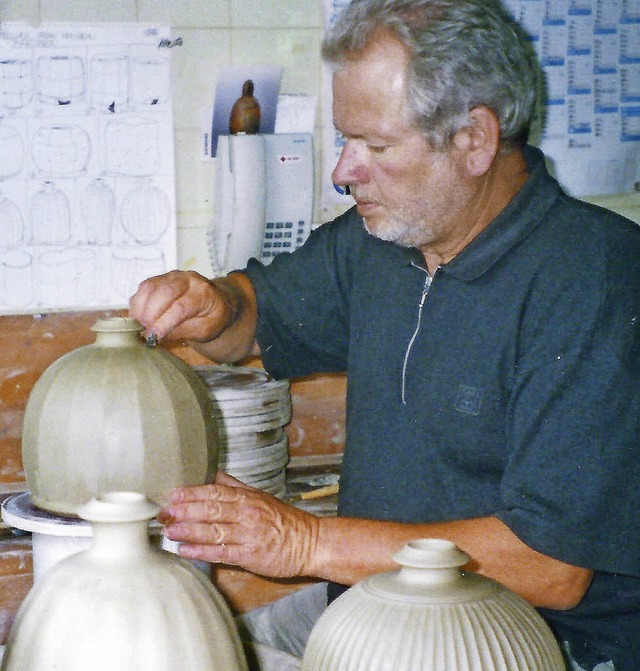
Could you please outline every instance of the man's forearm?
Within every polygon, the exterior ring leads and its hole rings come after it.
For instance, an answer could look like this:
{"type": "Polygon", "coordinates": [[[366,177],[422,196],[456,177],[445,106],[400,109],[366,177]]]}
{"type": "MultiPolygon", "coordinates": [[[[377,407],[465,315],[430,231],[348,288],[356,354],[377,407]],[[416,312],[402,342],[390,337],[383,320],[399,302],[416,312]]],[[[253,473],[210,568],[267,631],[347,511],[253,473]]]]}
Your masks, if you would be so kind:
{"type": "Polygon", "coordinates": [[[429,524],[408,524],[348,518],[324,518],[320,519],[313,560],[314,564],[309,573],[328,580],[350,585],[372,574],[397,568],[390,556],[410,540],[431,537],[444,538],[454,542],[472,558],[466,568],[496,580],[517,593],[536,606],[557,609],[567,609],[577,605],[588,588],[592,575],[591,571],[570,565],[537,552],[523,543],[496,517],[488,517],[460,521],[429,524]]]}

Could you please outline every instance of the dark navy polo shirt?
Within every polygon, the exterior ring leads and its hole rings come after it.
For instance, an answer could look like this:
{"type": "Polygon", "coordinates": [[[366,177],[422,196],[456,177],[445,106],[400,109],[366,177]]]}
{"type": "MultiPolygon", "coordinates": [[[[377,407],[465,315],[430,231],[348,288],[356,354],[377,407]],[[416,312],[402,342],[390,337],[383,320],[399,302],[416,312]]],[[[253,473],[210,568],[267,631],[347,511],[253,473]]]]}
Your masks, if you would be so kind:
{"type": "MultiPolygon", "coordinates": [[[[347,429],[339,505],[339,515],[411,522],[443,521],[496,515],[530,547],[566,562],[594,569],[598,574],[582,605],[565,613],[542,611],[561,639],[570,641],[575,658],[590,663],[609,653],[606,643],[636,633],[625,655],[640,668],[640,426],[640,227],[616,214],[568,197],[547,173],[541,152],[527,147],[529,181],[490,226],[429,279],[420,252],[378,240],[365,231],[355,209],[314,231],[305,245],[294,253],[279,255],[267,268],[252,260],[246,270],[258,295],[258,339],[265,368],[276,377],[297,377],[316,372],[347,371],[347,429]],[[600,646],[590,650],[593,611],[603,608],[611,629],[600,646]]],[[[621,656],[615,671],[625,667],[621,656]]]]}

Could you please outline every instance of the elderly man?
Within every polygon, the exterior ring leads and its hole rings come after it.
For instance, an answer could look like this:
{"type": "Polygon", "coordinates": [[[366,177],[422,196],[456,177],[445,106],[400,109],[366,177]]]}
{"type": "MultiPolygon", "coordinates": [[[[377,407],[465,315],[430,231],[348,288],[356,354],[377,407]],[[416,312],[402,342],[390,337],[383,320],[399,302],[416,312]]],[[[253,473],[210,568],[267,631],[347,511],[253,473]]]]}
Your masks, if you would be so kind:
{"type": "MultiPolygon", "coordinates": [[[[168,537],[182,542],[183,556],[238,565],[266,576],[313,576],[328,582],[329,600],[366,575],[392,568],[391,554],[412,538],[436,536],[453,540],[473,558],[468,568],[498,580],[537,606],[565,648],[572,669],[634,671],[640,669],[640,402],[640,229],[621,217],[568,197],[548,174],[542,154],[526,144],[533,113],[537,66],[524,34],[496,0],[361,0],[351,3],[324,41],[323,56],[333,65],[334,123],[346,141],[332,179],[351,189],[356,207],[317,229],[299,251],[278,256],[267,268],[252,259],[245,270],[211,280],[191,272],[173,272],[144,281],[131,301],[131,314],[160,337],[184,338],[216,361],[236,362],[255,352],[275,377],[294,377],[321,371],[348,371],[347,433],[337,518],[318,518],[221,474],[213,485],[175,491],[162,516],[168,537]]],[[[291,621],[274,625],[282,631],[296,630],[293,651],[299,655],[307,630],[319,613],[294,607],[291,621]]],[[[320,611],[327,603],[323,592],[310,610],[320,611]]]]}

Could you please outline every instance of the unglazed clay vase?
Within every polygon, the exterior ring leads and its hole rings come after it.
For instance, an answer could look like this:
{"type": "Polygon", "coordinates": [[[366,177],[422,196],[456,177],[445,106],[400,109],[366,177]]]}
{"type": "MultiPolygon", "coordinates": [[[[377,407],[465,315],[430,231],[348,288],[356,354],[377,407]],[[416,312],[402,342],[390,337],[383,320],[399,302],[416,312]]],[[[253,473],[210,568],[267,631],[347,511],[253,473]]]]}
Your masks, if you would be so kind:
{"type": "Polygon", "coordinates": [[[67,353],[47,368],[32,390],[25,411],[22,444],[24,470],[34,506],[57,514],[75,515],[78,506],[105,492],[124,489],[141,492],[154,501],[164,505],[168,493],[173,487],[202,484],[213,479],[217,465],[218,441],[211,399],[202,380],[186,363],[163,349],[144,345],[139,336],[142,326],[132,318],[102,318],[92,327],[96,334],[95,342],[67,353]]]}
{"type": "Polygon", "coordinates": [[[475,574],[461,572],[459,568],[470,558],[447,540],[423,539],[410,542],[393,557],[400,564],[401,570],[375,575],[361,582],[335,600],[323,614],[311,632],[302,663],[302,671],[566,671],[560,649],[548,626],[533,607],[515,594],[493,581],[475,574]]]}
{"type": "Polygon", "coordinates": [[[261,120],[261,108],[258,100],[254,95],[254,85],[253,81],[249,79],[244,82],[241,96],[234,103],[230,115],[229,132],[232,134],[244,133],[249,134],[255,134],[259,132],[261,120]]]}
{"type": "Polygon", "coordinates": [[[233,618],[225,602],[202,572],[180,557],[150,546],[147,521],[156,515],[159,508],[137,492],[113,492],[94,500],[79,509],[81,516],[91,522],[93,538],[91,548],[62,560],[50,569],[32,589],[18,611],[10,632],[1,666],[1,671],[116,671],[246,671],[247,666],[233,618]]]}

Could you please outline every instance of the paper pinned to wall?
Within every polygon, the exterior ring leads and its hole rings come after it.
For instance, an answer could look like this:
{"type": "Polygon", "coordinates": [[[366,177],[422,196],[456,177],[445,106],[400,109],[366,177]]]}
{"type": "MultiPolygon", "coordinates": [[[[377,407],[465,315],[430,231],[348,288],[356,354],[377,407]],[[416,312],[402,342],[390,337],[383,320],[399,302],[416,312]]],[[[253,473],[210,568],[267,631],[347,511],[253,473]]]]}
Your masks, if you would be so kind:
{"type": "Polygon", "coordinates": [[[640,177],[640,2],[621,0],[506,0],[506,4],[530,35],[545,77],[546,97],[544,108],[545,125],[538,143],[550,159],[559,181],[574,195],[606,195],[632,191],[640,177]]]}
{"type": "Polygon", "coordinates": [[[143,24],[99,24],[55,23],[32,27],[26,24],[4,23],[0,25],[0,314],[124,307],[141,280],[176,266],[175,182],[170,74],[170,48],[181,43],[170,39],[169,28],[143,24]]]}
{"type": "Polygon", "coordinates": [[[315,120],[317,100],[316,96],[310,96],[298,94],[281,94],[278,99],[274,133],[308,133],[313,134],[315,130],[315,120]]]}

